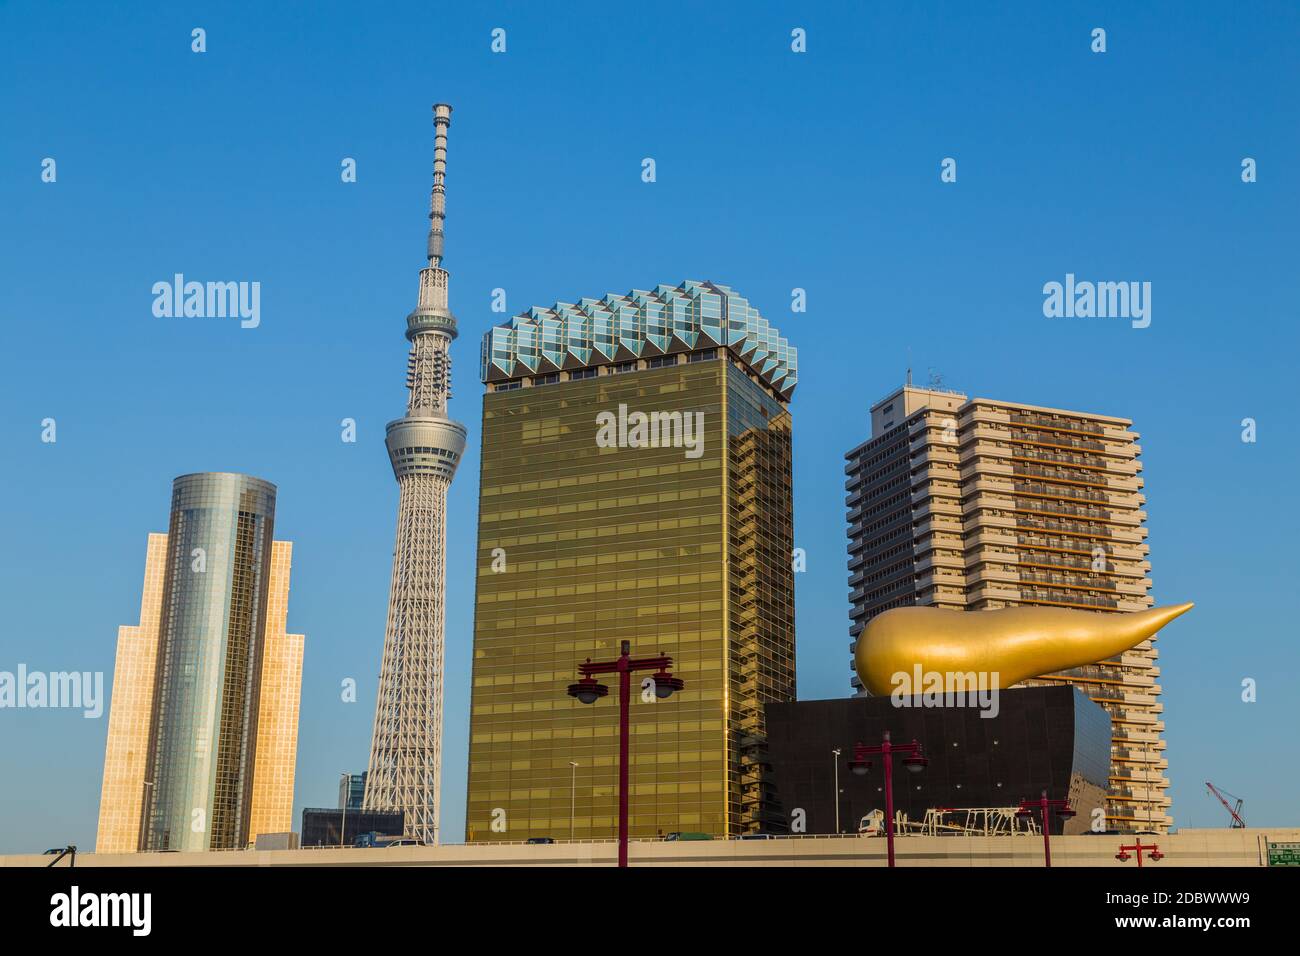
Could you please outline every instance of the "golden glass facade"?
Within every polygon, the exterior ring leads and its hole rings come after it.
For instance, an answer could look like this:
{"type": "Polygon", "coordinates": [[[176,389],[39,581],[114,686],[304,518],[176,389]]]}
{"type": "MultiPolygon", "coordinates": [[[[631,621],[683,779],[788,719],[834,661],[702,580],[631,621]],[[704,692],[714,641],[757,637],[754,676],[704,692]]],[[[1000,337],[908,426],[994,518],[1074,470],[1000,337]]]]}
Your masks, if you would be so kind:
{"type": "Polygon", "coordinates": [[[630,832],[634,838],[687,830],[720,835],[780,827],[784,819],[764,800],[761,703],[793,698],[795,690],[790,417],[783,401],[724,347],[532,377],[494,385],[484,399],[476,605],[466,830],[470,840],[609,839],[617,831],[618,713],[616,680],[606,700],[586,706],[565,695],[581,660],[613,660],[626,639],[634,656],[670,655],[686,689],[666,700],[645,701],[635,683],[631,711],[630,832]],[[701,424],[698,447],[669,440],[639,445],[632,428],[613,445],[598,443],[599,414],[631,416],[638,411],[701,424]]]}

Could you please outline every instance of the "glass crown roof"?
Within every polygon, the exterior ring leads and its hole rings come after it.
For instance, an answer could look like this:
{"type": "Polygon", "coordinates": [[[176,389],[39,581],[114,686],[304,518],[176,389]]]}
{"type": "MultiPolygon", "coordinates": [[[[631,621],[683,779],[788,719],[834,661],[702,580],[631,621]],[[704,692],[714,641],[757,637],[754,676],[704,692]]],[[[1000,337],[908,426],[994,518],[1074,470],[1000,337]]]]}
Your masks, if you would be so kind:
{"type": "Polygon", "coordinates": [[[745,299],[725,285],[689,280],[676,287],[661,284],[652,291],[634,290],[625,295],[609,293],[600,299],[583,298],[576,303],[556,303],[550,307],[533,307],[490,330],[482,339],[481,378],[486,383],[715,347],[725,347],[785,399],[789,400],[797,382],[797,350],[745,299]]]}

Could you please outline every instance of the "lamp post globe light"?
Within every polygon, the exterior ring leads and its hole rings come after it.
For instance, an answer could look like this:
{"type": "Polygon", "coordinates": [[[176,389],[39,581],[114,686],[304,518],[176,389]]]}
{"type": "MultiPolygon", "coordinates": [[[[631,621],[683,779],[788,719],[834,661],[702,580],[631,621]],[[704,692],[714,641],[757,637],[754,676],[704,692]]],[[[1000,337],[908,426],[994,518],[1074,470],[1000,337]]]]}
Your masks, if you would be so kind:
{"type": "Polygon", "coordinates": [[[595,674],[614,673],[619,674],[619,812],[618,867],[626,867],[628,858],[629,758],[629,714],[631,691],[631,674],[638,671],[654,670],[652,678],[655,700],[665,700],[684,688],[684,681],[670,673],[672,658],[664,655],[648,658],[630,658],[630,641],[621,641],[621,654],[617,660],[593,663],[589,658],[579,666],[579,680],[567,686],[567,694],[584,704],[593,704],[609,694],[608,686],[596,680],[595,674]]]}
{"type": "Polygon", "coordinates": [[[569,763],[571,770],[571,802],[570,825],[570,842],[574,841],[576,805],[576,772],[579,762],[570,760],[569,763]]]}
{"type": "Polygon", "coordinates": [[[681,690],[684,686],[684,681],[672,675],[664,668],[652,675],[656,697],[662,700],[671,697],[674,692],[681,690]]]}
{"type": "Polygon", "coordinates": [[[344,785],[342,789],[343,795],[343,801],[339,843],[342,846],[347,846],[346,837],[346,823],[348,804],[351,798],[350,779],[350,774],[346,771],[340,773],[341,781],[344,785]]]}
{"type": "Polygon", "coordinates": [[[842,831],[840,823],[840,792],[838,784],[838,762],[842,752],[841,748],[836,748],[832,751],[833,757],[834,778],[835,822],[835,831],[838,836],[842,831]]]}
{"type": "Polygon", "coordinates": [[[867,757],[877,755],[882,756],[885,778],[887,853],[889,867],[895,867],[893,792],[893,755],[902,755],[904,767],[911,773],[918,773],[925,769],[929,761],[923,754],[921,745],[914,739],[910,744],[892,744],[890,730],[883,733],[881,745],[868,747],[859,742],[855,744],[853,759],[848,763],[851,770],[856,776],[864,776],[872,769],[872,763],[867,757]]]}
{"type": "Polygon", "coordinates": [[[1127,851],[1131,850],[1136,853],[1138,868],[1142,868],[1143,853],[1145,852],[1151,861],[1157,862],[1165,857],[1160,851],[1157,844],[1143,844],[1140,837],[1131,845],[1122,845],[1115,857],[1122,864],[1132,857],[1127,851]]]}
{"type": "Polygon", "coordinates": [[[1049,810],[1054,809],[1056,815],[1064,819],[1069,819],[1076,815],[1075,811],[1070,807],[1068,800],[1048,800],[1047,791],[1043,789],[1039,800],[1034,801],[1022,800],[1016,814],[1019,819],[1030,820],[1038,813],[1041,817],[1041,824],[1044,840],[1045,866],[1050,868],[1051,864],[1049,835],[1050,833],[1049,810]]]}
{"type": "Polygon", "coordinates": [[[584,704],[592,704],[609,693],[607,685],[599,683],[592,677],[585,677],[570,685],[567,692],[569,696],[574,697],[584,704]]]}

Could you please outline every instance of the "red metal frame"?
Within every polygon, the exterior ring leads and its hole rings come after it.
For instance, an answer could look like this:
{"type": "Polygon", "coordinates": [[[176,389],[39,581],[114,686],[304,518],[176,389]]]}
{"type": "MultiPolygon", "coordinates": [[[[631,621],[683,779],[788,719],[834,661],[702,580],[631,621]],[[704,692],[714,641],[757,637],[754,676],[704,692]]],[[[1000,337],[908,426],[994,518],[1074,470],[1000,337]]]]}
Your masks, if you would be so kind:
{"type": "Polygon", "coordinates": [[[605,696],[608,689],[594,680],[595,675],[613,673],[619,674],[619,810],[618,867],[628,866],[629,756],[629,728],[631,677],[632,672],[651,670],[658,672],[653,676],[657,684],[664,683],[676,692],[684,687],[684,681],[671,675],[668,670],[672,664],[672,658],[664,655],[645,658],[630,658],[630,642],[623,640],[618,660],[593,663],[589,658],[577,668],[581,677],[579,682],[569,685],[568,694],[575,697],[583,690],[595,692],[599,698],[605,696]]]}

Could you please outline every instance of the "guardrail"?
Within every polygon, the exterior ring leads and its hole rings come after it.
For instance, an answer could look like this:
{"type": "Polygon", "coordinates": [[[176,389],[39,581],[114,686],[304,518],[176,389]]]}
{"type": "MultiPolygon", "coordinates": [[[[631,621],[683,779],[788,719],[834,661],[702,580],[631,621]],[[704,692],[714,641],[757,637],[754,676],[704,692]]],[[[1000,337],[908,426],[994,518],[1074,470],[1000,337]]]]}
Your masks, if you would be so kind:
{"type": "MultiPolygon", "coordinates": [[[[661,838],[630,838],[628,843],[640,843],[644,844],[676,842],[751,842],[757,839],[784,840],[828,839],[862,839],[863,835],[854,833],[842,834],[770,834],[759,837],[723,836],[714,837],[710,840],[692,840],[678,841],[661,838]]],[[[518,846],[529,845],[529,839],[519,840],[476,840],[457,843],[438,844],[438,846],[518,846]]],[[[588,845],[617,844],[617,839],[570,839],[554,838],[551,845],[588,845]]],[[[305,850],[372,849],[386,849],[386,846],[368,847],[358,847],[351,845],[305,845],[298,848],[305,850]]],[[[425,849],[435,845],[426,845],[425,849]]]]}

